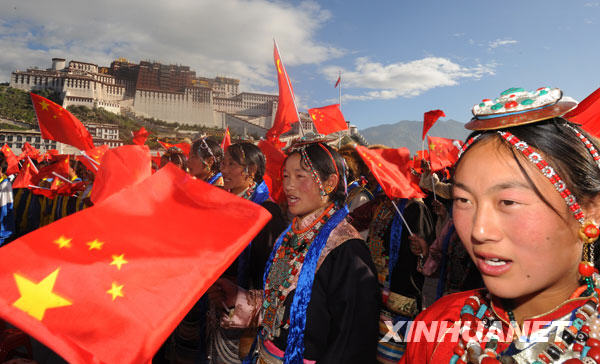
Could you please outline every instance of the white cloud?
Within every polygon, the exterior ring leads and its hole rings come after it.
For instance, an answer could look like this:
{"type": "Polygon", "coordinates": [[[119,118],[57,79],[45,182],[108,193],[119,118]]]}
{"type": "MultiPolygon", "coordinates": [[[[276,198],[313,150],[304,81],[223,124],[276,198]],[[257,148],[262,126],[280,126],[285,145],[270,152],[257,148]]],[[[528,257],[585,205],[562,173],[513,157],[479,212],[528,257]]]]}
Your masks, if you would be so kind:
{"type": "MultiPolygon", "coordinates": [[[[377,62],[373,62],[365,57],[357,58],[354,70],[342,70],[342,78],[344,87],[368,89],[363,94],[347,94],[343,98],[349,100],[392,99],[399,97],[411,97],[419,95],[428,90],[438,87],[457,85],[459,80],[469,78],[479,79],[485,75],[494,75],[495,64],[485,65],[480,64],[473,67],[462,66],[445,58],[435,57],[429,57],[405,63],[394,63],[386,65],[377,62]]],[[[337,73],[340,68],[336,66],[323,68],[322,73],[333,83],[337,77],[337,73]]]]}
{"type": "Polygon", "coordinates": [[[518,43],[518,41],[510,39],[496,39],[496,40],[489,42],[488,45],[489,49],[494,49],[501,46],[504,46],[518,43]]]}
{"type": "Polygon", "coordinates": [[[242,87],[254,88],[273,87],[275,80],[272,56],[272,38],[276,37],[286,66],[317,63],[342,55],[344,51],[315,40],[315,33],[332,15],[315,2],[305,1],[295,5],[273,0],[188,0],[166,1],[135,0],[73,1],[68,0],[40,1],[7,0],[0,3],[0,47],[3,53],[0,59],[0,81],[8,79],[11,71],[35,65],[44,68],[49,67],[51,57],[60,57],[108,65],[117,57],[126,57],[131,61],[150,60],[188,65],[200,75],[209,76],[222,75],[240,78],[242,87]]]}
{"type": "Polygon", "coordinates": [[[586,2],[584,5],[584,7],[600,7],[600,2],[586,2]]]}

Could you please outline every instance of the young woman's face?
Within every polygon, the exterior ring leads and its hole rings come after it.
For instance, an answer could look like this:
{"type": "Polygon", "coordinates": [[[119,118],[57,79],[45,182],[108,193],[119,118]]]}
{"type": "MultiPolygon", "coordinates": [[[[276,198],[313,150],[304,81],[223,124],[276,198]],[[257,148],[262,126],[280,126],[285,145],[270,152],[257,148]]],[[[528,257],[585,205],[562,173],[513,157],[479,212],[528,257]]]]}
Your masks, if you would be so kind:
{"type": "Polygon", "coordinates": [[[248,172],[246,172],[243,166],[234,161],[230,154],[231,153],[226,152],[224,156],[223,162],[221,167],[221,171],[223,178],[224,184],[224,188],[234,193],[239,194],[251,185],[252,180],[249,176],[248,172]]]}
{"type": "Polygon", "coordinates": [[[319,186],[314,180],[311,171],[303,163],[299,154],[295,153],[288,157],[285,163],[283,171],[283,189],[287,199],[288,209],[293,215],[302,217],[329,203],[329,198],[321,196],[319,186]]]}
{"type": "Polygon", "coordinates": [[[195,153],[191,153],[188,162],[188,169],[190,174],[198,178],[203,180],[207,180],[210,175],[210,165],[204,161],[202,157],[195,153]]]}
{"type": "Polygon", "coordinates": [[[567,210],[565,202],[549,181],[528,161],[521,162],[533,182],[544,197],[555,209],[550,208],[536,193],[520,169],[511,152],[500,145],[504,141],[494,138],[479,142],[466,152],[459,164],[455,174],[453,216],[456,230],[465,247],[481,273],[488,290],[496,296],[509,299],[521,298],[540,293],[562,295],[570,295],[578,285],[578,265],[583,247],[576,236],[580,225],[567,210]]]}

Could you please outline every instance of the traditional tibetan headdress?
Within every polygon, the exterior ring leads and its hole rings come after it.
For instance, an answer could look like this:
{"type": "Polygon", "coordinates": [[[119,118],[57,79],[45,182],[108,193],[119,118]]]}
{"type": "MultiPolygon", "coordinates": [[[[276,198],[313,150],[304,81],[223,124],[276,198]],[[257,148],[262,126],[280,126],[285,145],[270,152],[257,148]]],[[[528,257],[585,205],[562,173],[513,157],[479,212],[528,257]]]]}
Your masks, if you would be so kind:
{"type": "Polygon", "coordinates": [[[325,189],[317,170],[314,167],[313,162],[306,151],[309,146],[317,145],[324,150],[332,162],[339,181],[343,181],[345,194],[347,195],[347,183],[346,174],[347,168],[343,157],[341,158],[342,164],[342,170],[340,174],[335,160],[329,149],[324,145],[336,139],[328,139],[316,134],[307,134],[307,135],[294,141],[285,151],[288,156],[294,153],[299,153],[301,157],[301,161],[307,166],[311,173],[313,179],[319,188],[321,196],[325,196],[332,192],[325,189]]]}
{"type": "MultiPolygon", "coordinates": [[[[497,99],[486,99],[472,108],[473,118],[464,126],[468,129],[482,132],[471,137],[466,141],[459,154],[459,158],[485,131],[494,130],[508,143],[523,155],[550,181],[565,201],[569,209],[577,221],[581,224],[580,237],[584,243],[584,256],[579,268],[582,277],[591,277],[594,270],[592,243],[598,239],[600,231],[594,222],[587,220],[576,198],[554,168],[545,161],[541,154],[511,133],[509,128],[517,126],[535,123],[554,118],[561,117],[578,105],[573,98],[565,97],[560,89],[543,87],[533,91],[527,91],[522,88],[511,88],[501,93],[497,99]]],[[[576,125],[567,121],[565,126],[573,132],[585,146],[600,169],[600,155],[593,144],[576,125]]]]}

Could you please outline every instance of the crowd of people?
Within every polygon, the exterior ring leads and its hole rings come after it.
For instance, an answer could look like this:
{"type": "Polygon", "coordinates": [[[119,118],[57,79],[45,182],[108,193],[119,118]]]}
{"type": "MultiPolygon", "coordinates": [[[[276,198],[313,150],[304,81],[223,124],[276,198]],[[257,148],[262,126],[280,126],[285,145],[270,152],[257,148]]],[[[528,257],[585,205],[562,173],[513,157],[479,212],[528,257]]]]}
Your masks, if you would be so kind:
{"type": "MultiPolygon", "coordinates": [[[[473,108],[474,118],[465,126],[473,131],[463,146],[457,163],[446,170],[433,171],[425,160],[412,174],[427,197],[404,199],[389,198],[351,143],[335,148],[325,137],[300,138],[285,149],[286,157],[281,169],[283,200],[274,200],[265,181],[266,160],[259,147],[244,140],[222,149],[219,143],[207,136],[193,141],[188,155],[175,146],[166,150],[156,168],[172,162],[194,177],[264,207],[273,217],[225,272],[187,314],[154,357],[156,363],[452,363],[600,363],[600,319],[598,315],[598,276],[594,266],[594,242],[599,235],[600,156],[596,139],[563,116],[577,105],[559,90],[543,88],[533,92],[511,88],[494,101],[487,99],[473,108]]],[[[30,231],[91,205],[88,187],[93,184],[93,173],[75,161],[71,166],[71,180],[81,180],[85,185],[72,195],[46,196],[27,188],[12,189],[3,174],[0,198],[13,201],[12,211],[2,213],[2,236],[5,244],[30,231]]],[[[369,149],[386,149],[378,144],[369,149]]]]}

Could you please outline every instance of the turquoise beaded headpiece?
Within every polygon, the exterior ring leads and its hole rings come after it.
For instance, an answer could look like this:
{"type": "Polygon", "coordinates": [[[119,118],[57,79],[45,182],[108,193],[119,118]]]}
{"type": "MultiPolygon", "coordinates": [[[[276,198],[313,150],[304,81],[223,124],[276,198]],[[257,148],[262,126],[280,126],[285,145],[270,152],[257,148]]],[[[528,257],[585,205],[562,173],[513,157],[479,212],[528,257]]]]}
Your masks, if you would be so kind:
{"type": "Polygon", "coordinates": [[[485,99],[473,107],[472,112],[474,116],[465,126],[468,130],[491,130],[526,124],[532,123],[543,120],[562,116],[577,106],[577,102],[571,98],[567,97],[563,97],[562,90],[555,88],[541,87],[534,91],[527,91],[523,88],[511,88],[502,92],[498,98],[494,99],[485,99]]]}

